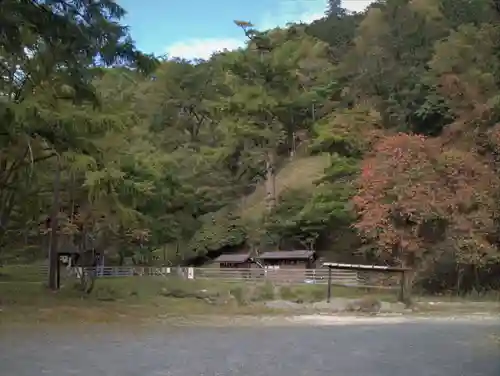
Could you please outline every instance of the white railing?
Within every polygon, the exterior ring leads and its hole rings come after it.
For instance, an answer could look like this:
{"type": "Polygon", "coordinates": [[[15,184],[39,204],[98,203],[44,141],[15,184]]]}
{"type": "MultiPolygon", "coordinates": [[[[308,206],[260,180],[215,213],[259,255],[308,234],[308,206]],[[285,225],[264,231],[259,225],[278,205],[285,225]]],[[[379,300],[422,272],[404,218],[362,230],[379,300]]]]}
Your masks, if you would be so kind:
{"type": "MultiPolygon", "coordinates": [[[[95,275],[102,278],[147,276],[170,277],[179,277],[187,279],[200,279],[207,280],[261,282],[269,281],[275,283],[306,284],[328,284],[328,269],[324,268],[314,269],[299,269],[281,268],[277,269],[265,268],[237,268],[175,267],[119,266],[95,267],[95,275]]],[[[348,270],[332,270],[332,284],[345,286],[360,287],[389,288],[396,288],[395,284],[385,285],[379,281],[375,282],[367,277],[367,273],[348,270]]],[[[33,279],[42,280],[47,277],[48,269],[46,265],[37,267],[25,266],[8,267],[14,280],[29,280],[33,279]]],[[[71,271],[61,266],[61,275],[72,275],[71,271]]]]}
{"type": "MultiPolygon", "coordinates": [[[[328,281],[328,270],[322,269],[291,269],[287,268],[273,269],[252,268],[248,269],[228,268],[194,268],[194,279],[214,279],[231,281],[244,280],[267,280],[275,282],[292,283],[305,283],[326,284],[328,281]]],[[[356,286],[360,283],[357,272],[353,271],[339,271],[332,272],[332,282],[337,284],[350,285],[356,286]]]]}
{"type": "MultiPolygon", "coordinates": [[[[231,281],[270,281],[278,283],[328,284],[328,270],[324,269],[291,269],[287,268],[273,269],[251,268],[210,268],[178,267],[104,267],[96,270],[96,275],[102,277],[150,276],[178,276],[187,279],[195,279],[231,281]]],[[[332,271],[332,283],[349,286],[357,286],[362,284],[357,271],[340,270],[336,271],[332,271]]]]}

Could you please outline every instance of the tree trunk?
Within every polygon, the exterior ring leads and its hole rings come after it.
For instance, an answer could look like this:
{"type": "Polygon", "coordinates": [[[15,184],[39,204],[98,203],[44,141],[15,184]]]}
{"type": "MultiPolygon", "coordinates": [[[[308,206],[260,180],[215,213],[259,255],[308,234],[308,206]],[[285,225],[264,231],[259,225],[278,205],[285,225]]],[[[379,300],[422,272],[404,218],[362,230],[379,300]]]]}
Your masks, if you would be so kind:
{"type": "Polygon", "coordinates": [[[413,303],[412,298],[412,292],[413,284],[415,279],[416,273],[414,269],[409,269],[403,273],[402,278],[401,284],[400,301],[405,304],[406,307],[410,307],[413,303]]]}
{"type": "Polygon", "coordinates": [[[400,300],[407,306],[405,307],[409,307],[413,304],[412,297],[412,292],[413,286],[416,276],[417,268],[417,264],[415,260],[415,256],[412,252],[405,257],[405,259],[402,264],[403,268],[407,269],[402,276],[401,287],[400,300]]]}
{"type": "Polygon", "coordinates": [[[120,267],[124,265],[124,255],[122,251],[119,251],[118,254],[119,258],[119,262],[118,263],[120,267]]]}
{"type": "Polygon", "coordinates": [[[266,198],[267,210],[270,211],[276,206],[276,187],[275,164],[275,160],[276,158],[274,150],[269,150],[266,154],[266,180],[265,184],[266,188],[266,198]]]}
{"type": "Polygon", "coordinates": [[[456,290],[456,294],[457,296],[461,295],[461,291],[463,276],[463,269],[459,266],[457,264],[457,274],[455,290],[456,290]]]}
{"type": "Polygon", "coordinates": [[[59,288],[58,283],[58,269],[59,265],[58,242],[58,234],[59,228],[58,223],[58,219],[60,207],[60,183],[61,167],[59,157],[58,160],[54,181],[52,211],[50,221],[51,228],[49,254],[49,278],[48,285],[51,290],[56,290],[59,288]]]}

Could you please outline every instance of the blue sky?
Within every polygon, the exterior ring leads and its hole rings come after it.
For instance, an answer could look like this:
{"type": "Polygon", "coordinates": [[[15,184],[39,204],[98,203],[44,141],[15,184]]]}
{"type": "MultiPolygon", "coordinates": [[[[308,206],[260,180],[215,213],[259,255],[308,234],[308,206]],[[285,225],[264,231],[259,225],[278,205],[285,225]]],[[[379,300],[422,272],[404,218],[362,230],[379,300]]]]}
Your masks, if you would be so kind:
{"type": "MultiPolygon", "coordinates": [[[[326,6],[327,0],[253,0],[249,1],[241,0],[116,0],[120,5],[126,9],[128,13],[123,22],[130,27],[131,33],[138,47],[145,52],[150,53],[188,58],[208,58],[211,53],[225,49],[234,49],[242,45],[245,39],[241,30],[234,25],[233,20],[251,21],[257,28],[262,30],[284,25],[289,22],[310,22],[323,16],[326,6]]],[[[344,7],[358,11],[364,9],[372,0],[344,0],[344,7]]]]}

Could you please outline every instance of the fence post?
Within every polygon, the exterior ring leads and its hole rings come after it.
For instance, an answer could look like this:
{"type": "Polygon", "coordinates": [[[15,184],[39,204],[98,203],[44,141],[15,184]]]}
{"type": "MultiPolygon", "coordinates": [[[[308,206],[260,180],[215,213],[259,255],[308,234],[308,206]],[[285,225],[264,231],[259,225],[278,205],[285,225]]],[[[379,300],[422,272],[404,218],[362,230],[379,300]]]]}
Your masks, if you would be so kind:
{"type": "Polygon", "coordinates": [[[328,280],[327,297],[327,303],[330,303],[331,296],[331,292],[332,276],[332,268],[330,267],[328,267],[328,280]]]}
{"type": "Polygon", "coordinates": [[[404,270],[401,272],[400,291],[400,297],[399,297],[401,302],[408,306],[411,305],[411,288],[410,273],[413,271],[408,270],[404,270]]]}
{"type": "Polygon", "coordinates": [[[60,289],[61,283],[61,279],[60,262],[58,258],[57,262],[56,273],[56,283],[57,289],[60,289]]]}

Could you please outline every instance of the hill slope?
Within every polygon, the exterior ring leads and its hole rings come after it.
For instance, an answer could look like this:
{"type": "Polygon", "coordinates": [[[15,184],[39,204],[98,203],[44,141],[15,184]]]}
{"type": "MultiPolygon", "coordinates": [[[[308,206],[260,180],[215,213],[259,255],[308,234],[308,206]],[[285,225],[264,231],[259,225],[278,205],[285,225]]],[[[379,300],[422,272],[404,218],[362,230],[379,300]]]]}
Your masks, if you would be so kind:
{"type": "MultiPolygon", "coordinates": [[[[324,170],[328,167],[330,160],[329,155],[319,155],[317,156],[310,156],[294,159],[283,167],[276,176],[276,194],[278,198],[286,189],[290,188],[308,190],[314,188],[314,182],[324,175],[324,170]]],[[[266,206],[266,193],[264,183],[261,183],[252,194],[242,198],[237,214],[244,220],[258,220],[263,216],[266,206]]]]}
{"type": "MultiPolygon", "coordinates": [[[[263,181],[253,193],[243,198],[231,208],[227,207],[205,217],[203,225],[192,238],[188,247],[198,254],[213,251],[227,247],[231,248],[240,246],[246,238],[257,238],[259,230],[266,207],[266,193],[263,181]]],[[[288,162],[278,173],[276,177],[276,194],[278,198],[289,188],[308,191],[314,189],[314,182],[324,175],[324,170],[330,165],[330,157],[326,155],[299,157],[288,162]]]]}

